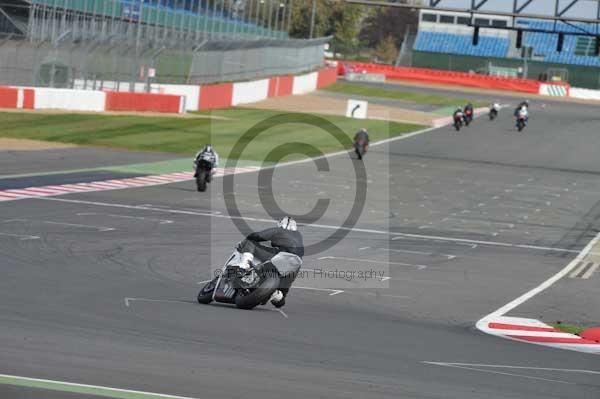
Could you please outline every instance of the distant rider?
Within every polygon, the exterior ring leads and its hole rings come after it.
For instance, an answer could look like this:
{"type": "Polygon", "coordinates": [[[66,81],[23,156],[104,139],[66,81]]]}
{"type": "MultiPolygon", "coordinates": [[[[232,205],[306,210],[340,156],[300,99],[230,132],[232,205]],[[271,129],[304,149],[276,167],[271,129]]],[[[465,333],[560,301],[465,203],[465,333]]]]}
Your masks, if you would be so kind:
{"type": "Polygon", "coordinates": [[[217,152],[213,148],[209,143],[203,149],[198,152],[194,158],[194,167],[195,173],[194,177],[196,177],[197,171],[197,166],[200,160],[204,159],[208,160],[211,164],[211,174],[215,173],[219,163],[219,156],[217,152]]]}
{"type": "MultiPolygon", "coordinates": [[[[297,231],[297,224],[295,220],[289,216],[285,216],[278,222],[277,227],[271,228],[258,232],[254,232],[250,234],[238,245],[237,249],[241,255],[241,260],[238,266],[243,269],[249,269],[252,265],[254,259],[257,258],[257,263],[265,262],[281,252],[286,252],[294,254],[301,258],[304,256],[304,248],[303,239],[301,233],[297,231]],[[261,242],[270,242],[270,246],[262,245],[261,242]]],[[[294,275],[290,278],[283,278],[281,282],[280,289],[275,292],[270,299],[272,304],[277,307],[282,307],[285,303],[285,298],[295,277],[294,275]]]]}
{"type": "Polygon", "coordinates": [[[514,115],[517,116],[522,108],[526,108],[527,112],[528,111],[529,105],[529,100],[525,100],[521,102],[515,109],[514,115]]]}
{"type": "Polygon", "coordinates": [[[462,108],[460,108],[460,107],[456,109],[453,114],[453,118],[455,122],[457,121],[461,122],[463,118],[464,114],[462,108]]]}
{"type": "Polygon", "coordinates": [[[474,114],[473,105],[469,102],[464,108],[464,117],[466,121],[467,122],[471,122],[472,119],[474,114]]]}
{"type": "Polygon", "coordinates": [[[497,102],[495,102],[491,104],[489,108],[490,108],[490,112],[491,118],[494,117],[494,118],[498,115],[500,108],[500,104],[497,102]]]}
{"type": "Polygon", "coordinates": [[[362,128],[355,134],[354,139],[354,144],[356,148],[360,142],[362,142],[364,147],[364,153],[366,153],[368,149],[369,145],[369,136],[366,128],[362,128]]]}

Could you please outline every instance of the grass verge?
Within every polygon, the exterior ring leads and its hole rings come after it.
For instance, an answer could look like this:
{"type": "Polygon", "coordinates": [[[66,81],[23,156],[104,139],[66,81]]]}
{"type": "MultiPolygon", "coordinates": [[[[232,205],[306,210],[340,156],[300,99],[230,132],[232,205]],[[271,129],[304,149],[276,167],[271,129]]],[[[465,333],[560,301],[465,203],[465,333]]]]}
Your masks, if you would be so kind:
{"type": "MultiPolygon", "coordinates": [[[[450,107],[463,106],[470,101],[464,98],[451,97],[434,94],[428,94],[416,92],[410,92],[352,83],[339,82],[322,90],[367,97],[373,97],[407,101],[422,104],[444,107],[450,107]]],[[[477,107],[488,105],[482,102],[472,101],[473,105],[477,107]]]]}
{"type": "Polygon", "coordinates": [[[560,331],[572,334],[579,335],[586,329],[586,327],[578,325],[572,324],[567,324],[560,322],[555,322],[557,323],[553,323],[550,325],[560,331]]]}
{"type": "MultiPolygon", "coordinates": [[[[49,114],[0,112],[0,137],[9,137],[144,151],[158,151],[191,156],[204,144],[211,143],[225,158],[248,129],[265,119],[279,115],[289,115],[281,117],[281,123],[272,126],[249,143],[240,159],[259,161],[272,161],[266,155],[271,149],[284,144],[288,146],[287,150],[302,148],[297,142],[308,143],[323,153],[341,150],[341,146],[335,138],[321,129],[330,122],[351,138],[360,127],[366,127],[369,131],[373,142],[400,135],[420,129],[425,126],[375,120],[359,120],[336,116],[318,115],[315,127],[304,123],[291,123],[290,114],[266,110],[234,108],[200,113],[221,118],[178,118],[166,116],[151,117],[147,116],[88,114],[49,114]]],[[[273,153],[269,156],[275,160],[277,154],[273,153]]],[[[285,159],[301,158],[301,155],[285,159]]],[[[308,118],[309,114],[301,114],[308,118]]]]}

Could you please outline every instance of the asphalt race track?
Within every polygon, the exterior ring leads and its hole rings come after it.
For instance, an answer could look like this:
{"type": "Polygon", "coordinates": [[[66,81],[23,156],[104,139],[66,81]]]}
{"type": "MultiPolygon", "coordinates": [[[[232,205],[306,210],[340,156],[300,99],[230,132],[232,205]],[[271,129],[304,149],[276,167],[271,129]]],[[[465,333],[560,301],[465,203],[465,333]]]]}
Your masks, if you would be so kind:
{"type": "MultiPolygon", "coordinates": [[[[386,277],[362,282],[310,277],[297,282],[282,313],[269,306],[246,312],[222,305],[203,306],[194,302],[201,281],[207,280],[242,237],[224,205],[222,179],[216,180],[205,194],[195,192],[192,182],[0,203],[0,234],[0,251],[2,262],[0,285],[0,374],[20,376],[197,398],[512,398],[600,398],[600,359],[596,356],[541,347],[488,336],[475,329],[475,322],[558,272],[597,234],[600,214],[600,164],[597,108],[553,103],[532,105],[530,124],[522,135],[514,130],[511,110],[503,111],[494,123],[482,118],[458,133],[447,127],[373,147],[365,159],[367,200],[353,231],[336,230],[353,205],[357,183],[352,165],[357,163],[344,154],[328,158],[329,171],[318,172],[311,162],[276,168],[273,177],[274,198],[255,172],[236,176],[234,195],[240,212],[253,229],[269,227],[267,209],[273,209],[273,200],[289,213],[306,213],[318,198],[330,199],[329,208],[315,224],[302,227],[307,244],[326,243],[334,246],[305,257],[306,270],[380,270],[386,277]]],[[[93,398],[86,395],[50,391],[39,387],[0,384],[0,398],[93,398]]],[[[538,298],[526,304],[528,317],[543,318],[549,306],[538,298]]],[[[600,322],[600,306],[584,309],[589,322],[600,322]]],[[[587,291],[598,293],[599,274],[582,283],[587,291]]],[[[565,301],[564,311],[581,312],[580,303],[565,301]]],[[[18,170],[27,157],[19,157],[10,168],[18,170]]]]}

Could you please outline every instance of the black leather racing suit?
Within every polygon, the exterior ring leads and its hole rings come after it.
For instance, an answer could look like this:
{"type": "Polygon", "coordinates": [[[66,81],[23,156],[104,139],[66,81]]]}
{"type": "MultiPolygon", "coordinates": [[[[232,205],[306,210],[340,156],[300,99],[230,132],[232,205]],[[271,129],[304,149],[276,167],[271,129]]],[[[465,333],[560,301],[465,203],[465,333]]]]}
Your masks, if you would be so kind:
{"type": "MultiPolygon", "coordinates": [[[[304,255],[304,246],[302,236],[298,231],[291,231],[278,227],[274,227],[259,232],[255,232],[248,235],[245,240],[241,242],[237,249],[240,252],[251,252],[259,261],[264,262],[270,259],[280,252],[288,252],[296,255],[302,258],[304,255]],[[272,246],[266,246],[259,243],[268,241],[272,246]]],[[[296,276],[282,278],[279,290],[286,296],[296,276]]]]}

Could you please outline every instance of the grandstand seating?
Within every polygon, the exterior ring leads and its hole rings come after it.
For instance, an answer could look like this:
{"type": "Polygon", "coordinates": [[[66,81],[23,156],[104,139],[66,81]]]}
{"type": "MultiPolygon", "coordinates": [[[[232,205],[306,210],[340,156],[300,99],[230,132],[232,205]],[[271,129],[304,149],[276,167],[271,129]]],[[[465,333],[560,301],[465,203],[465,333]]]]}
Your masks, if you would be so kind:
{"type": "MultiPolygon", "coordinates": [[[[523,46],[534,47],[533,56],[547,62],[579,65],[592,66],[600,66],[600,58],[593,55],[595,41],[591,37],[567,35],[574,32],[581,33],[581,29],[590,29],[583,25],[577,27],[564,24],[559,22],[556,27],[557,30],[565,33],[563,48],[561,52],[557,52],[557,35],[537,32],[524,32],[523,46]]],[[[553,22],[545,21],[526,20],[518,20],[516,25],[533,29],[546,30],[551,30],[555,27],[553,22]]]]}
{"type": "MultiPolygon", "coordinates": [[[[526,29],[565,32],[562,52],[557,51],[558,34],[538,32],[524,32],[522,46],[527,47],[533,47],[533,60],[553,63],[600,67],[600,57],[594,55],[595,47],[595,38],[591,36],[580,36],[572,34],[588,31],[595,35],[595,30],[588,25],[582,24],[568,24],[560,22],[555,23],[551,21],[524,19],[517,19],[515,26],[526,29]]],[[[473,37],[472,30],[466,31],[464,27],[457,25],[444,26],[443,24],[424,24],[426,27],[420,27],[415,45],[413,50],[427,52],[501,58],[520,57],[520,51],[509,51],[514,44],[514,35],[512,43],[509,36],[488,36],[481,31],[478,46],[473,46],[472,41],[473,37]],[[444,32],[437,31],[443,27],[444,32]]]]}
{"type": "Polygon", "coordinates": [[[424,31],[420,31],[417,38],[414,49],[420,51],[447,53],[478,56],[497,57],[501,58],[507,56],[510,43],[509,39],[500,37],[481,36],[477,46],[473,46],[472,41],[472,35],[468,35],[436,32],[424,31]]]}

